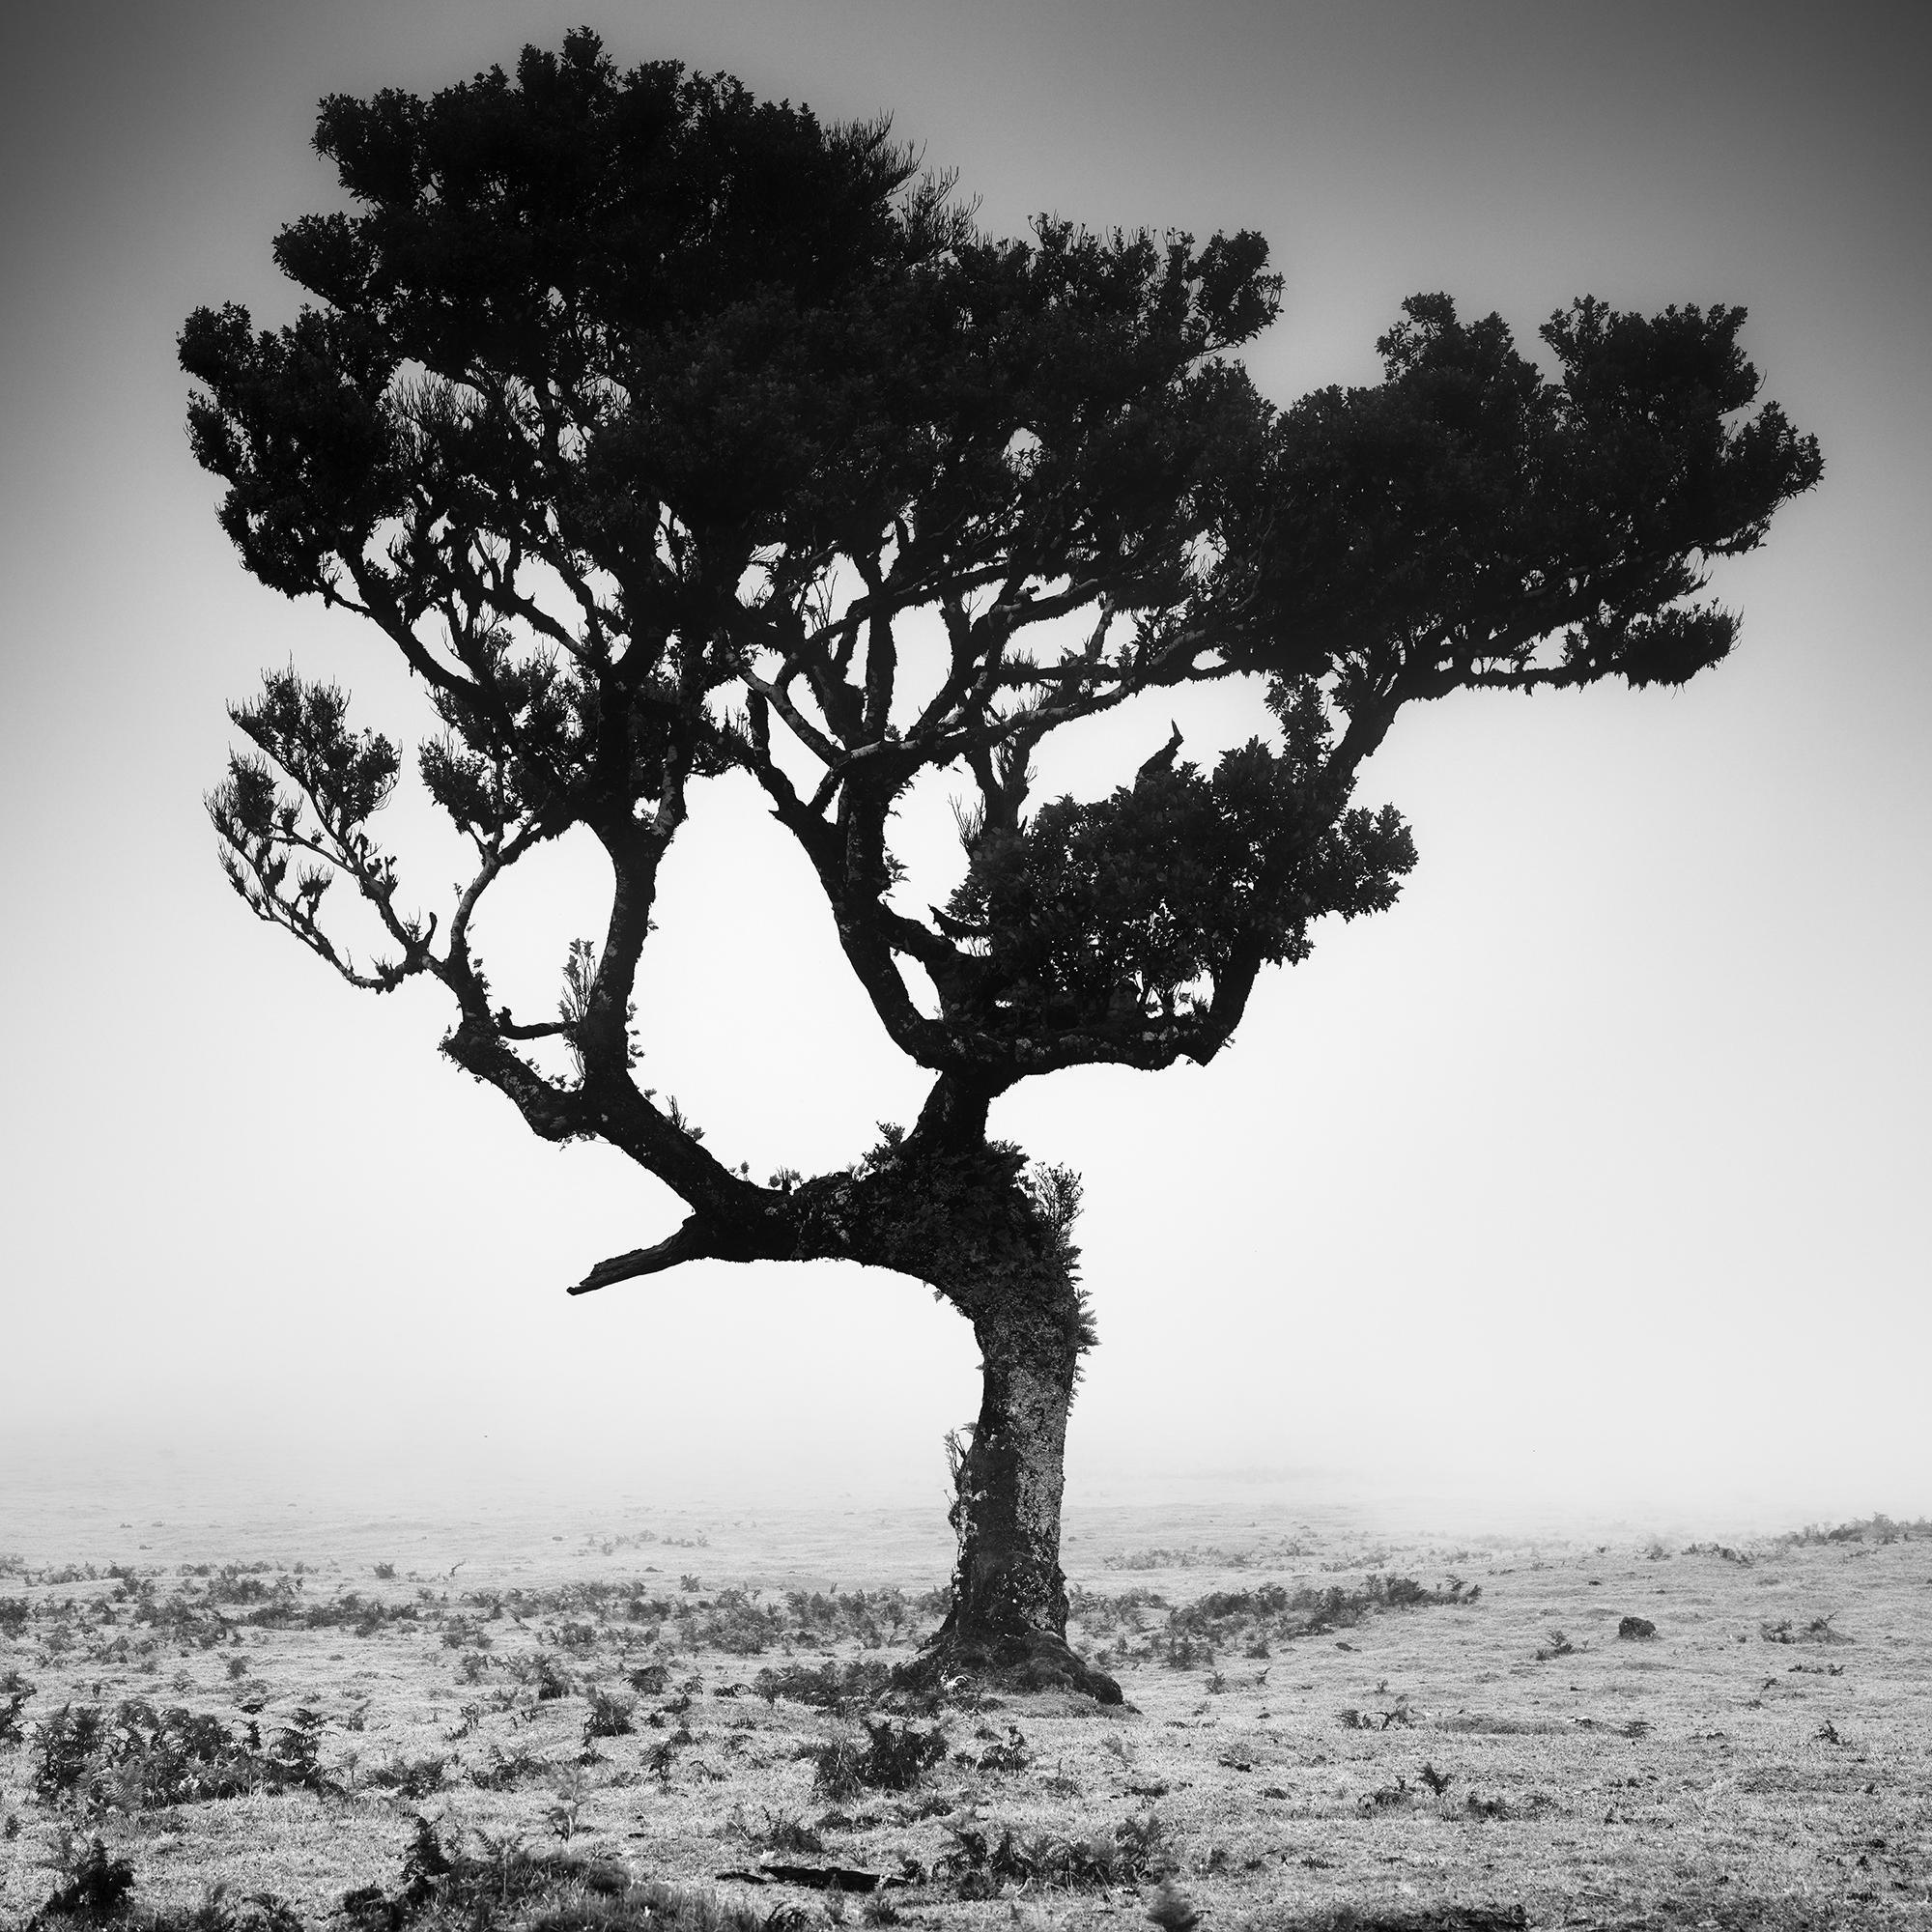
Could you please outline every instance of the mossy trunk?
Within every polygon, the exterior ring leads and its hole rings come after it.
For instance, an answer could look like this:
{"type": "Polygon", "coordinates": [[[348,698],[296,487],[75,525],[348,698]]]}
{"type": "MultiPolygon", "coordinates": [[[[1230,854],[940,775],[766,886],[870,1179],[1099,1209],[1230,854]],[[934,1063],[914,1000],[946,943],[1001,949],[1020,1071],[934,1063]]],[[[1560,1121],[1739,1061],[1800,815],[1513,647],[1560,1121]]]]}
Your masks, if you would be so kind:
{"type": "Polygon", "coordinates": [[[1073,1656],[1066,1644],[1067,1599],[1059,1558],[1065,1431],[1081,1356],[1094,1342],[1070,1236],[1080,1195],[1076,1177],[1059,1168],[1031,1166],[1016,1147],[985,1139],[986,1095],[949,1078],[940,1082],[912,1136],[890,1136],[856,1169],[804,1182],[794,1196],[794,1259],[839,1258],[891,1268],[927,1282],[971,1322],[982,1358],[982,1400],[970,1440],[956,1454],[951,1520],[959,1541],[952,1607],[941,1629],[900,1677],[930,1688],[958,1675],[1012,1686],[1075,1689],[1108,1702],[1121,1701],[1119,1686],[1073,1656]]]}
{"type": "Polygon", "coordinates": [[[976,1331],[982,1353],[982,1393],[979,1415],[955,1471],[956,1495],[950,1516],[959,1543],[952,1622],[987,1634],[1020,1634],[1040,1630],[1064,1637],[1067,1611],[1064,1576],[1059,1563],[1065,1448],[1073,1379],[1071,1364],[1049,1358],[985,1324],[976,1331]]]}
{"type": "Polygon", "coordinates": [[[1037,1283],[1043,1292],[1022,1300],[1008,1295],[972,1318],[982,1359],[982,1401],[969,1441],[955,1459],[955,1498],[950,1515],[958,1542],[952,1607],[930,1651],[937,1664],[1021,1687],[1078,1690],[1106,1702],[1121,1701],[1119,1685],[1076,1657],[1066,1643],[1067,1599],[1060,1554],[1066,1428],[1087,1323],[1069,1268],[1057,1281],[1037,1283]]]}

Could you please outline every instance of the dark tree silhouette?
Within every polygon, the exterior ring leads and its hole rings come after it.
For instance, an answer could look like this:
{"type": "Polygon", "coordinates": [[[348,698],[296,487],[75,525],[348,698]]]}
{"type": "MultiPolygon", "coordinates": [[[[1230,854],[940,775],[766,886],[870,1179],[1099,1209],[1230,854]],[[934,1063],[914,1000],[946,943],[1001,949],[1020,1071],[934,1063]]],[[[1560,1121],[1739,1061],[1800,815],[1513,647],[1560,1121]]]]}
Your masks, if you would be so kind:
{"type": "Polygon", "coordinates": [[[316,299],[292,327],[258,333],[241,307],[197,310],[181,336],[195,456],[228,484],[220,520],[257,579],[374,622],[423,682],[445,729],[419,749],[421,781],[474,847],[474,873],[440,916],[410,913],[369,828],[403,766],[397,744],[349,725],[343,694],[287,671],[231,715],[250,742],[209,803],[236,890],[360,988],[437,979],[457,1009],[441,1048],[552,1141],[601,1137],[672,1187],[690,1210],[675,1234],[593,1267],[573,1293],[696,1261],[855,1260],[926,1281],[971,1321],[983,1357],[983,1404],[956,1466],[954,1605],[927,1663],[1119,1692],[1067,1650],[1059,1540],[1065,1426],[1090,1322],[1071,1239],[1077,1182],[988,1135],[988,1104],[1025,1079],[1073,1065],[1207,1064],[1229,1042],[1262,967],[1305,957],[1317,921],[1388,908],[1414,855],[1400,816],[1352,804],[1357,773],[1404,705],[1462,689],[1679,683],[1725,656],[1737,620],[1695,597],[1709,560],[1756,547],[1776,507],[1820,475],[1816,442],[1794,432],[1738,349],[1742,309],[1682,307],[1646,319],[1582,299],[1543,327],[1555,380],[1520,355],[1498,318],[1464,324],[1445,296],[1416,297],[1380,344],[1385,380],[1270,408],[1230,354],[1275,317],[1279,285],[1259,236],[1097,235],[1043,217],[1025,240],[992,240],[880,123],[836,127],[665,62],[620,73],[587,31],[426,99],[395,92],[323,102],[315,145],[337,167],[353,212],[297,220],[275,242],[279,267],[316,299]],[[712,778],[754,780],[824,892],[843,953],[892,1040],[933,1077],[922,1113],[844,1171],[756,1185],[633,1078],[633,989],[665,854],[712,778]],[[557,1017],[517,1017],[494,996],[471,936],[483,895],[534,848],[581,826],[607,855],[613,886],[601,942],[573,947],[557,1017]],[[1028,806],[1031,753],[1051,731],[1162,688],[1237,677],[1256,693],[1258,735],[1206,771],[1181,757],[1178,733],[1105,798],[1028,806]],[[965,878],[942,907],[911,901],[888,840],[893,809],[922,772],[960,772],[965,878]],[[324,904],[344,878],[374,912],[388,951],[358,966],[324,904]]]}

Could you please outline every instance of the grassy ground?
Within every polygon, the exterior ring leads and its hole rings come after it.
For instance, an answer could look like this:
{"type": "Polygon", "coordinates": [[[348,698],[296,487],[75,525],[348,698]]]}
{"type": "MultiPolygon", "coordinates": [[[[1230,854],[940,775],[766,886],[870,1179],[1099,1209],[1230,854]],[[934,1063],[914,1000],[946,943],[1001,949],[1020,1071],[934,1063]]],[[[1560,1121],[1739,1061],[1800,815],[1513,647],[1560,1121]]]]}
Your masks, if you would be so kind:
{"type": "Polygon", "coordinates": [[[95,1838],[134,1875],[122,1914],[185,1912],[225,1885],[228,1916],[274,1923],[269,1893],[304,1923],[772,1924],[1069,1925],[1149,1922],[1244,1925],[1932,1926],[1932,1526],[1706,1546],[1377,1538],[1337,1513],[1214,1520],[1179,1509],[1076,1514],[1065,1549],[1077,1645],[1122,1679],[1125,1712],[1042,1695],[895,1710],[879,1680],[935,1623],[948,1558],[937,1518],[879,1512],[735,1520],[639,1511],[566,1539],[534,1522],[99,1525],[60,1550],[43,1523],[0,1588],[1,1925],[25,1924],[95,1838]],[[770,1863],[874,1871],[903,1882],[867,1895],[754,1879],[770,1863]]]}

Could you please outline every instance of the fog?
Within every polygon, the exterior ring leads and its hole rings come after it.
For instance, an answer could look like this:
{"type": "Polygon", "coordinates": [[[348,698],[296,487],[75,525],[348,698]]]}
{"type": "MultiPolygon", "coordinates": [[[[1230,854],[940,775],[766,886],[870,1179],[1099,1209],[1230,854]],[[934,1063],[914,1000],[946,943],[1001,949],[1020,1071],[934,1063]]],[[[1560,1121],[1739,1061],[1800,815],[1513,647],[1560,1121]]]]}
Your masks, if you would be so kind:
{"type": "MultiPolygon", "coordinates": [[[[882,109],[1009,232],[1042,208],[1093,224],[1263,229],[1288,280],[1283,317],[1247,359],[1272,397],[1377,375],[1373,342],[1417,289],[1507,316],[1521,338],[1585,290],[1622,306],[1742,301],[1767,390],[1824,443],[1828,473],[1716,587],[1746,618],[1734,659],[1682,692],[1454,700],[1404,719],[1360,787],[1410,818],[1422,860],[1392,913],[1321,933],[1311,961],[1264,980],[1235,1045],[1207,1070],[1064,1073],[999,1101],[993,1129],[1086,1178],[1080,1237],[1101,1334],[1073,1410],[1070,1500],[1224,1494],[1243,1485],[1390,1500],[1466,1520],[1503,1509],[1763,1523],[1932,1509],[1927,1259],[1932,668],[1927,652],[1932,404],[1922,14],[1915,9],[849,5],[720,3],[615,8],[600,28],[620,64],[670,55],[844,119],[882,109]]],[[[567,1300],[589,1264],[670,1231],[678,1204],[609,1149],[546,1147],[435,1052],[448,1015],[433,989],[357,996],[228,893],[201,808],[232,735],[222,706],[291,658],[354,689],[361,723],[407,726],[414,699],[355,620],[275,598],[241,571],[186,448],[173,338],[190,306],[233,297],[278,320],[295,306],[268,258],[275,227],[334,195],[306,140],[323,93],[447,84],[578,23],[582,5],[99,6],[81,0],[4,28],[5,309],[0,318],[0,1502],[67,1493],[224,1509],[322,1497],[430,1509],[494,1498],[945,1505],[943,1436],[978,1405],[971,1334],[918,1283],[848,1266],[700,1266],[567,1300]]],[[[757,1174],[848,1163],[923,1095],[849,980],[805,867],[746,792],[716,784],[671,857],[639,1006],[649,1078],[757,1174]]],[[[609,894],[594,858],[565,844],[483,936],[535,1007],[609,894]]],[[[1198,759],[1257,728],[1254,694],[1227,688],[1112,719],[1044,774],[1038,797],[1117,783],[1179,723],[1198,759]]],[[[916,801],[904,837],[939,898],[956,860],[943,785],[916,801]]],[[[450,876],[425,808],[404,795],[390,830],[426,904],[450,876]]]]}

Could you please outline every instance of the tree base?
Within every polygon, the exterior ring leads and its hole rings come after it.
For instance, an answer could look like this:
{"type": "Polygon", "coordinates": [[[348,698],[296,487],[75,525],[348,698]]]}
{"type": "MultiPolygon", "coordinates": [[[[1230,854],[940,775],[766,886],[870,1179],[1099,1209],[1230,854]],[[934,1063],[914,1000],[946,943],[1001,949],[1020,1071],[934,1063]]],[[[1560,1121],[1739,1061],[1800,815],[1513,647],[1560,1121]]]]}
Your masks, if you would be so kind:
{"type": "Polygon", "coordinates": [[[914,1659],[894,1670],[895,1687],[934,1694],[962,1679],[980,1689],[1019,1693],[1060,1691],[1090,1696],[1102,1705],[1121,1705],[1124,1700],[1121,1686],[1111,1676],[1082,1660],[1063,1638],[1046,1632],[1031,1632],[1020,1635],[965,1634],[943,1628],[914,1659]]]}

